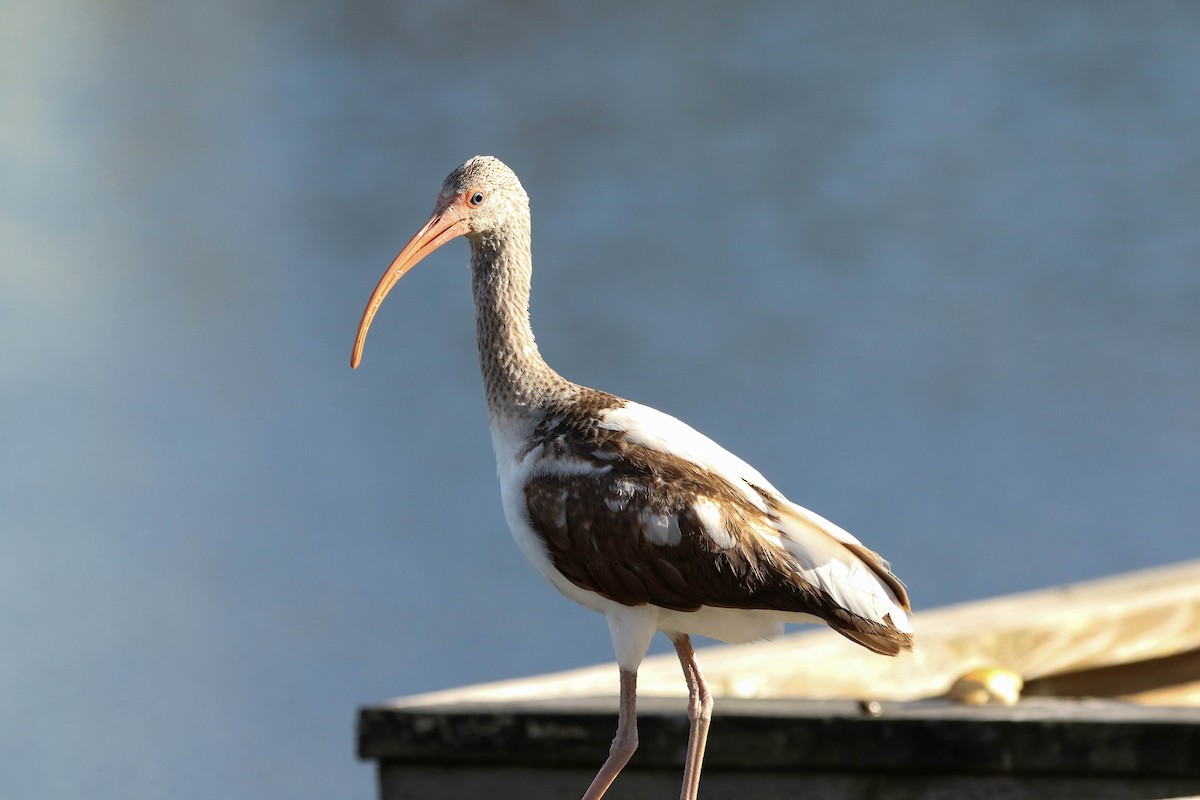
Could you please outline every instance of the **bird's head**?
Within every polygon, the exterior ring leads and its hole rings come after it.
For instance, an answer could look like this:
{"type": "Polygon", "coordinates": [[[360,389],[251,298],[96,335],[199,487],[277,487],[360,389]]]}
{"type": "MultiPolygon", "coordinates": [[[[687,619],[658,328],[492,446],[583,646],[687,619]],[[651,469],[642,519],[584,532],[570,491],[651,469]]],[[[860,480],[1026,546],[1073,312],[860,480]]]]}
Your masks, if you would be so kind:
{"type": "Polygon", "coordinates": [[[378,283],[364,311],[357,334],[351,360],[352,369],[360,363],[367,333],[375,314],[390,290],[408,270],[445,243],[460,236],[476,239],[500,235],[513,221],[528,215],[528,198],[515,173],[498,159],[490,156],[476,156],[455,169],[444,181],[438,195],[434,210],[428,221],[410,240],[395,258],[378,283]]]}
{"type": "Polygon", "coordinates": [[[455,169],[444,181],[440,190],[434,215],[450,212],[461,219],[467,228],[459,235],[484,236],[500,232],[516,217],[528,214],[529,199],[515,173],[498,159],[490,156],[476,156],[455,169]]]}

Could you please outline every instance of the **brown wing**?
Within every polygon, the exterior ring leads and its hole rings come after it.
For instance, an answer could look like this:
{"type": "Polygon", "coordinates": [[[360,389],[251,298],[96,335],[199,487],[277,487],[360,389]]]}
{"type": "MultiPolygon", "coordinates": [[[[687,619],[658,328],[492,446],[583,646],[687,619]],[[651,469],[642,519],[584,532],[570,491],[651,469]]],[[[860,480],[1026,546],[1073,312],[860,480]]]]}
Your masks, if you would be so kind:
{"type": "Polygon", "coordinates": [[[628,463],[601,472],[543,473],[531,479],[524,490],[531,526],[544,541],[555,568],[576,585],[628,606],[648,603],[673,610],[690,611],[707,606],[804,612],[826,616],[837,613],[833,602],[789,568],[785,556],[751,532],[751,517],[761,511],[724,495],[733,493],[712,485],[707,492],[686,477],[630,467],[628,463]],[[714,506],[722,529],[714,533],[707,528],[715,522],[714,506]]]}
{"type": "MultiPolygon", "coordinates": [[[[825,589],[805,579],[778,537],[779,512],[764,495],[762,505],[752,502],[744,487],[735,488],[722,476],[671,454],[634,444],[620,434],[565,415],[540,427],[524,455],[538,461],[523,491],[531,528],[543,541],[554,567],[575,585],[625,605],[649,604],[678,611],[693,611],[705,606],[806,613],[825,619],[835,630],[876,652],[891,654],[911,647],[911,637],[884,620],[884,624],[853,614],[830,596],[825,589]]],[[[861,546],[861,553],[846,547],[847,557],[864,559],[872,570],[888,574],[880,558],[861,546]]],[[[905,606],[908,601],[897,581],[884,579],[905,606]]]]}

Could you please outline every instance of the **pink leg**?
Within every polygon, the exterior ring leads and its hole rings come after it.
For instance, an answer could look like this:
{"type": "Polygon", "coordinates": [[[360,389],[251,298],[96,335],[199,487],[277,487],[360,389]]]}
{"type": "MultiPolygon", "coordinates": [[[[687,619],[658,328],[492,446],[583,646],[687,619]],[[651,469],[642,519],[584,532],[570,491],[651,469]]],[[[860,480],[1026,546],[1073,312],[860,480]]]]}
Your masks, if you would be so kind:
{"type": "Polygon", "coordinates": [[[682,635],[673,640],[689,690],[689,701],[688,712],[690,723],[690,731],[680,800],[696,800],[713,705],[713,700],[696,661],[689,635],[682,635]]]}
{"type": "Polygon", "coordinates": [[[609,756],[595,777],[582,800],[597,800],[601,798],[633,754],[638,745],[638,736],[636,722],[636,686],[637,672],[620,670],[620,700],[617,732],[611,746],[609,756]]]}

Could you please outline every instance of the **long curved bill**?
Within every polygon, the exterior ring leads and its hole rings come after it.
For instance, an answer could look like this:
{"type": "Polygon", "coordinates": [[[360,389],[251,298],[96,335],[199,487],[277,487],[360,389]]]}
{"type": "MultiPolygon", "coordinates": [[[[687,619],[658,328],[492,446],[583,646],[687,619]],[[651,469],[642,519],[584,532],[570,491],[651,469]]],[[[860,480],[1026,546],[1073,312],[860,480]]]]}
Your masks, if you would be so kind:
{"type": "Polygon", "coordinates": [[[456,200],[436,210],[424,226],[415,234],[394,259],[378,283],[364,310],[357,332],[351,359],[351,367],[356,369],[361,361],[367,333],[373,319],[388,293],[404,274],[424,258],[445,243],[468,232],[468,221],[460,200],[456,200]]]}

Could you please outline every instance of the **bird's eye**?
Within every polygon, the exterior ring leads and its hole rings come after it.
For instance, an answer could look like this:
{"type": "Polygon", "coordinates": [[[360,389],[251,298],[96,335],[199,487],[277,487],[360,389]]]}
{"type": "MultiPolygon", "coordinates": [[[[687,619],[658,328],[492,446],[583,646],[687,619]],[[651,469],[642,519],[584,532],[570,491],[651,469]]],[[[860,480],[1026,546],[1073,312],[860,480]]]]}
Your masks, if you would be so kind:
{"type": "Polygon", "coordinates": [[[473,206],[479,206],[485,201],[485,194],[481,191],[474,191],[469,198],[469,203],[473,206]]]}

